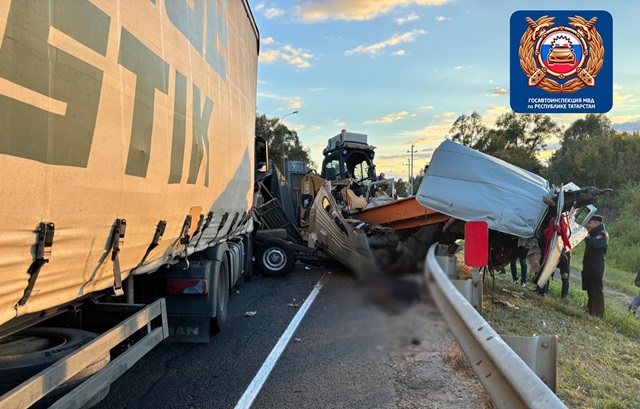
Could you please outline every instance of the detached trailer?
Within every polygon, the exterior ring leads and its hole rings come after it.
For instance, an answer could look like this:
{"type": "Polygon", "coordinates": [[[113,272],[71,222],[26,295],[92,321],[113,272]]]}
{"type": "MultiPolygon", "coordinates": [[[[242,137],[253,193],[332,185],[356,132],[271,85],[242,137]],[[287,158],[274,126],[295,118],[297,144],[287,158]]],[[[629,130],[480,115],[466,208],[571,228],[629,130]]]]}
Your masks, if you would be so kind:
{"type": "Polygon", "coordinates": [[[247,0],[130,0],[117,2],[109,0],[10,0],[0,2],[0,279],[0,397],[0,408],[29,407],[47,394],[43,407],[68,390],[88,379],[56,403],[57,407],[78,407],[91,404],[106,394],[109,383],[170,333],[175,340],[208,340],[209,332],[225,325],[229,292],[242,276],[251,277],[254,140],[259,35],[247,0]]]}

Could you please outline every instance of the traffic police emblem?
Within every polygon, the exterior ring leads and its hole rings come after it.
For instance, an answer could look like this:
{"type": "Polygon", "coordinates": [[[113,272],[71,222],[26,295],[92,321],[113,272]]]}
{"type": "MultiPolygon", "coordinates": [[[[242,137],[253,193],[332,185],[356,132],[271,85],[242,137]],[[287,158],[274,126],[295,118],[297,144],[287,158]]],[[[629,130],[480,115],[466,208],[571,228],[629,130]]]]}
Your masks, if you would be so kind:
{"type": "Polygon", "coordinates": [[[514,111],[522,113],[602,113],[610,110],[613,102],[612,55],[612,17],[607,11],[516,11],[511,17],[511,106],[514,111]]]}
{"type": "Polygon", "coordinates": [[[602,38],[595,27],[597,20],[596,16],[588,20],[580,16],[570,17],[568,22],[573,28],[565,26],[552,27],[554,23],[555,17],[542,16],[535,21],[529,17],[525,18],[529,27],[522,37],[520,43],[519,54],[521,67],[527,76],[529,86],[537,86],[548,92],[557,93],[573,93],[586,86],[595,87],[595,78],[601,69],[605,56],[605,51],[602,38]],[[569,79],[565,82],[556,81],[569,79]]]}

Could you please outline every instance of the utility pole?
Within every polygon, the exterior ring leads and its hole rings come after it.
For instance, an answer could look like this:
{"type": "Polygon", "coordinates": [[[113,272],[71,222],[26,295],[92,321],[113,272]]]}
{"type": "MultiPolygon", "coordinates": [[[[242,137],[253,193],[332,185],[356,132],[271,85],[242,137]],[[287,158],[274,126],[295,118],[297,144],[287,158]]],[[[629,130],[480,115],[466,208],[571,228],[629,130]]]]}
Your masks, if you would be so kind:
{"type": "Polygon", "coordinates": [[[412,144],[410,150],[406,152],[411,154],[410,155],[410,166],[409,164],[410,173],[409,171],[410,177],[410,185],[411,183],[410,190],[411,197],[414,193],[414,177],[413,173],[414,165],[414,153],[417,152],[414,148],[414,144],[412,144]]]}
{"type": "MultiPolygon", "coordinates": [[[[411,161],[412,160],[408,159],[406,164],[408,167],[408,177],[407,182],[410,182],[411,178],[411,161]]],[[[405,196],[410,196],[409,187],[406,187],[406,182],[405,185],[405,192],[409,193],[405,196]]]]}
{"type": "Polygon", "coordinates": [[[284,146],[284,128],[283,121],[285,117],[293,114],[297,114],[298,112],[297,110],[283,116],[279,121],[281,125],[281,138],[282,158],[282,171],[285,178],[286,180],[287,172],[285,165],[284,146]]]}

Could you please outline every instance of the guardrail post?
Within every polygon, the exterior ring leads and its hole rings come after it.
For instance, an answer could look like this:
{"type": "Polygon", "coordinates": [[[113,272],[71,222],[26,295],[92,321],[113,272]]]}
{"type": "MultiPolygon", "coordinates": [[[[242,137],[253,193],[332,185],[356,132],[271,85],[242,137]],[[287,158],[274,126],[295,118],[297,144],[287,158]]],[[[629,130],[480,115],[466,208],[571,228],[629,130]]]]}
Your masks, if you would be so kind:
{"type": "Polygon", "coordinates": [[[472,287],[472,301],[471,303],[478,313],[482,315],[482,311],[483,305],[482,307],[483,297],[483,284],[479,277],[479,268],[474,266],[473,270],[472,287]]]}
{"type": "Polygon", "coordinates": [[[439,264],[443,271],[451,280],[455,280],[457,278],[456,273],[457,263],[457,259],[455,255],[437,255],[436,258],[439,264]]]}
{"type": "MultiPolygon", "coordinates": [[[[457,258],[455,254],[438,254],[435,258],[445,274],[452,282],[457,289],[474,308],[482,315],[483,284],[479,278],[479,268],[473,268],[473,275],[472,280],[458,280],[456,271],[457,269],[457,258]]],[[[446,251],[446,247],[442,245],[438,245],[437,252],[440,253],[446,251]]]]}
{"type": "Polygon", "coordinates": [[[557,335],[538,335],[530,337],[500,335],[513,351],[517,353],[520,357],[547,386],[554,392],[556,392],[557,382],[557,362],[558,340],[557,335]]]}

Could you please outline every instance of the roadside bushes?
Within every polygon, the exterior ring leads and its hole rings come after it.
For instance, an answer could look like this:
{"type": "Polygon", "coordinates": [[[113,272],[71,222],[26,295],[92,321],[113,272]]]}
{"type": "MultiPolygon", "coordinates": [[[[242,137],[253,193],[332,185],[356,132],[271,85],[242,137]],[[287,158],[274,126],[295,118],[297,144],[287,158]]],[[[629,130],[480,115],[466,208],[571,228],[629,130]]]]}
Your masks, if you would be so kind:
{"type": "Polygon", "coordinates": [[[640,269],[640,182],[632,182],[614,193],[614,197],[615,207],[618,213],[616,219],[609,222],[605,221],[610,237],[609,250],[607,256],[607,260],[619,267],[635,273],[640,269]]]}

